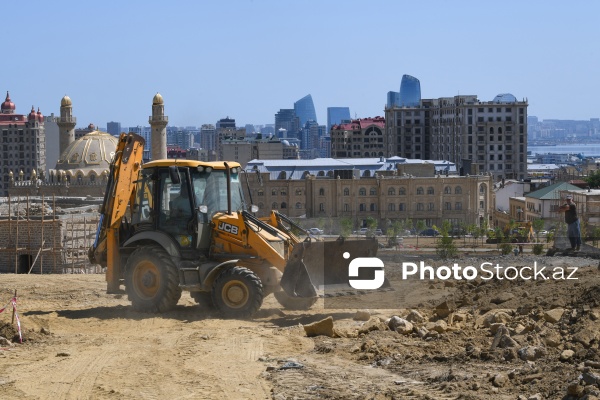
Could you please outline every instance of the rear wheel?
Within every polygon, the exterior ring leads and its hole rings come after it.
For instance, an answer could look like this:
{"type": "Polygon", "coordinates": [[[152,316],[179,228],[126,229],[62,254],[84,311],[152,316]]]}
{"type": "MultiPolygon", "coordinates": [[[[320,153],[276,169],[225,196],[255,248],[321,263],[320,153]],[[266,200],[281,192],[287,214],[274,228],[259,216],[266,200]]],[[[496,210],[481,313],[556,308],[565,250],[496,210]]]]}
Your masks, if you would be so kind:
{"type": "Polygon", "coordinates": [[[223,315],[230,318],[245,318],[251,316],[261,307],[264,295],[261,281],[251,270],[241,267],[233,267],[225,270],[218,276],[213,285],[212,296],[213,302],[223,315]]]}
{"type": "Polygon", "coordinates": [[[165,312],[173,309],[179,300],[182,292],[179,286],[179,279],[176,267],[167,252],[158,246],[144,246],[135,250],[128,259],[126,266],[126,276],[125,281],[128,298],[131,302],[134,309],[141,312],[165,312]]]}
{"type": "Polygon", "coordinates": [[[294,297],[290,296],[284,291],[280,291],[278,292],[274,292],[274,295],[277,301],[285,308],[291,310],[308,310],[316,303],[317,299],[316,297],[294,297]]]}

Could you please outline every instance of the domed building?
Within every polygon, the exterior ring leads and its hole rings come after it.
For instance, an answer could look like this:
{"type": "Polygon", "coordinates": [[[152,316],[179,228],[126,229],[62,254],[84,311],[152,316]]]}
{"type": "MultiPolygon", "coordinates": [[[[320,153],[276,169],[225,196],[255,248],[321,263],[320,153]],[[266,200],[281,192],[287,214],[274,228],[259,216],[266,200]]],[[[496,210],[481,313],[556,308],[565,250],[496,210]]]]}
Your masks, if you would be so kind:
{"type": "Polygon", "coordinates": [[[49,182],[67,182],[81,184],[95,184],[102,179],[105,184],[112,158],[114,156],[118,140],[117,138],[105,132],[96,130],[89,133],[70,144],[61,154],[55,168],[50,170],[48,178],[49,182]]]}

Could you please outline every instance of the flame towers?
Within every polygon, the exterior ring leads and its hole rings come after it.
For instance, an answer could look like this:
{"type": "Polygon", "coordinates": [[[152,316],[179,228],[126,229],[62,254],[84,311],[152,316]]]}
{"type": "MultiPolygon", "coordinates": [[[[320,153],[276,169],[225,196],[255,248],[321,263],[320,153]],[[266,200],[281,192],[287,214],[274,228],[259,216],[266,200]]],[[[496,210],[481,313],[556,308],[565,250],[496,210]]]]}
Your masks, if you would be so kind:
{"type": "Polygon", "coordinates": [[[412,107],[419,106],[421,99],[420,81],[415,77],[405,74],[402,78],[400,88],[400,92],[388,92],[387,99],[387,107],[391,107],[395,106],[400,107],[412,107]]]}

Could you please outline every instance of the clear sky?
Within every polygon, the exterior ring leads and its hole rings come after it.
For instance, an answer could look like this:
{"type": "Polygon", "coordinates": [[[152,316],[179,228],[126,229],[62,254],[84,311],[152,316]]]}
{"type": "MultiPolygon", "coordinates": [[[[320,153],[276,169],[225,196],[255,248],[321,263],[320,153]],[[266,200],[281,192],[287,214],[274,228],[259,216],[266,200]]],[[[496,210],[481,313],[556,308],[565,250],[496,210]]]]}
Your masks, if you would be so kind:
{"type": "Polygon", "coordinates": [[[326,107],[349,106],[352,117],[362,118],[383,115],[387,91],[398,91],[403,73],[420,79],[423,99],[472,94],[487,102],[500,93],[512,93],[518,99],[529,99],[529,114],[544,119],[586,119],[600,116],[600,1],[567,2],[563,0],[447,1],[260,0],[168,1],[143,0],[97,1],[4,1],[0,6],[3,56],[0,68],[0,100],[8,90],[20,113],[27,114],[32,106],[39,107],[44,115],[59,114],[60,100],[66,94],[72,99],[74,114],[82,127],[92,123],[105,128],[107,121],[119,121],[123,127],[148,124],[152,99],[157,91],[163,96],[170,125],[182,126],[212,123],[229,115],[238,125],[274,123],[274,115],[280,108],[293,108],[293,102],[311,93],[320,125],[326,123],[326,107]]]}

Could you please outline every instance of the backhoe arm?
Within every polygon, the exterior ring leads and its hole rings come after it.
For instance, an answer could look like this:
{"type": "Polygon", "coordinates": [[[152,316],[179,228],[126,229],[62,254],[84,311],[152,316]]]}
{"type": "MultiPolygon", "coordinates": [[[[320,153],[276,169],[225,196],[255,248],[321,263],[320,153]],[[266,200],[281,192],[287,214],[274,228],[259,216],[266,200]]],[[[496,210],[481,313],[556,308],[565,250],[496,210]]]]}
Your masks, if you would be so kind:
{"type": "Polygon", "coordinates": [[[135,195],[135,185],[142,162],[145,140],[140,136],[133,133],[121,133],[113,159],[111,162],[109,175],[103,203],[100,212],[100,219],[96,239],[88,254],[91,262],[107,266],[106,276],[108,293],[119,291],[120,270],[119,253],[119,228],[128,206],[132,201],[135,195]]]}

